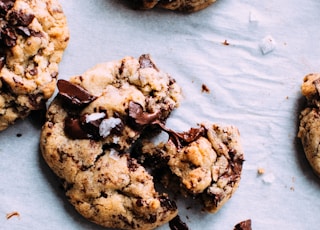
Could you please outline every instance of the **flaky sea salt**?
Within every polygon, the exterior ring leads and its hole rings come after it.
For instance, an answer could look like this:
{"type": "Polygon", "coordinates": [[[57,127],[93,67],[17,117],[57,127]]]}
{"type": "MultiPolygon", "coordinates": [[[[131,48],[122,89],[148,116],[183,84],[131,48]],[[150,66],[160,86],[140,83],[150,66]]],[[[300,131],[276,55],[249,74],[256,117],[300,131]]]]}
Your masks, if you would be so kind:
{"type": "Polygon", "coordinates": [[[266,175],[265,173],[262,179],[264,183],[269,184],[273,183],[275,179],[275,177],[273,173],[267,173],[266,175]]]}
{"type": "Polygon", "coordinates": [[[111,158],[117,161],[120,159],[119,155],[117,151],[113,149],[110,149],[110,155],[109,153],[110,158],[111,158]]]}
{"type": "Polygon", "coordinates": [[[110,117],[112,118],[104,119],[99,126],[99,135],[103,137],[104,138],[108,136],[113,128],[114,128],[121,123],[121,119],[117,118],[116,118],[110,117]]]}
{"type": "Polygon", "coordinates": [[[276,47],[276,43],[272,36],[268,35],[269,36],[264,37],[260,43],[260,48],[263,54],[267,54],[274,50],[276,47]]]}
{"type": "Polygon", "coordinates": [[[257,13],[251,10],[249,13],[249,22],[252,23],[258,23],[259,19],[258,18],[257,13]]]}
{"type": "Polygon", "coordinates": [[[92,121],[98,120],[103,118],[105,117],[105,113],[94,113],[86,115],[86,123],[90,123],[92,121]]]}

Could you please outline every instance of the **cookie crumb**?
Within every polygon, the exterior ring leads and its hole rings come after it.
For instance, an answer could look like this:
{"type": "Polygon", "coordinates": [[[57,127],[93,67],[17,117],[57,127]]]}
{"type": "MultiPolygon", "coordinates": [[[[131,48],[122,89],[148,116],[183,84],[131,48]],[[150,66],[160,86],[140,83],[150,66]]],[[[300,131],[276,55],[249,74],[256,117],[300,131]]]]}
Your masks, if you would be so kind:
{"type": "Polygon", "coordinates": [[[223,41],[225,42],[222,42],[223,45],[228,46],[231,44],[226,40],[223,41]]]}
{"type": "Polygon", "coordinates": [[[210,89],[204,84],[202,84],[202,92],[205,93],[209,93],[210,91],[210,89]]]}
{"type": "Polygon", "coordinates": [[[265,169],[263,168],[258,168],[257,172],[259,175],[263,175],[265,173],[265,169]]]}
{"type": "Polygon", "coordinates": [[[21,137],[23,135],[21,133],[17,133],[16,135],[17,137],[21,137]]]}
{"type": "Polygon", "coordinates": [[[20,217],[20,216],[19,212],[16,211],[6,214],[6,218],[7,220],[15,216],[20,217]]]}

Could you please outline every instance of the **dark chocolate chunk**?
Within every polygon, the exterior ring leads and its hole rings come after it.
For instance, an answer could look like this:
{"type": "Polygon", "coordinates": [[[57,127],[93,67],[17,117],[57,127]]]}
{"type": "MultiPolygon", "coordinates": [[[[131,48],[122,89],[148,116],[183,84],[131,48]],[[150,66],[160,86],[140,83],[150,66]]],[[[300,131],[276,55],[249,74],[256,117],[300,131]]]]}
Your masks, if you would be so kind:
{"type": "Polygon", "coordinates": [[[177,209],[177,207],[176,203],[172,200],[170,200],[167,196],[163,195],[160,198],[160,203],[161,207],[164,207],[168,209],[169,210],[173,211],[177,209]]]}
{"type": "Polygon", "coordinates": [[[64,100],[68,102],[70,104],[80,107],[84,106],[90,103],[96,99],[96,97],[92,95],[87,91],[83,88],[77,85],[65,80],[59,79],[61,80],[58,80],[57,86],[59,90],[59,95],[61,95],[64,100]]]}
{"type": "Polygon", "coordinates": [[[88,138],[88,136],[87,132],[84,131],[81,126],[80,120],[76,118],[67,117],[65,120],[65,124],[64,131],[66,134],[68,136],[73,139],[84,139],[88,138]]]}
{"type": "Polygon", "coordinates": [[[160,112],[148,113],[143,111],[143,107],[139,104],[135,102],[131,101],[130,100],[129,107],[129,117],[133,118],[137,124],[142,125],[154,124],[155,123],[159,120],[160,116],[160,112]]]}
{"type": "Polygon", "coordinates": [[[176,216],[176,217],[169,222],[169,226],[171,230],[187,230],[189,229],[187,225],[182,221],[179,215],[176,216]]]}

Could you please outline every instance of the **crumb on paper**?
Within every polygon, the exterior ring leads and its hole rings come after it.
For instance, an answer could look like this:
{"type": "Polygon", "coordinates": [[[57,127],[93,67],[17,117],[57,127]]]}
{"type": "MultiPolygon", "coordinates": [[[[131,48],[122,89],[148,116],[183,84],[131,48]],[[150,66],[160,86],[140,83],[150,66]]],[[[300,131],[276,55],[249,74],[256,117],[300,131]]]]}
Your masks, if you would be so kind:
{"type": "Polygon", "coordinates": [[[230,45],[230,44],[227,40],[223,40],[225,41],[221,43],[226,46],[230,45]]]}
{"type": "Polygon", "coordinates": [[[7,220],[15,216],[20,217],[20,216],[19,212],[15,211],[14,212],[8,213],[6,215],[7,220]]]}
{"type": "Polygon", "coordinates": [[[267,35],[269,36],[264,37],[261,42],[260,44],[260,48],[261,50],[264,55],[269,53],[273,51],[276,47],[276,43],[272,36],[271,35],[267,35]]]}
{"type": "Polygon", "coordinates": [[[259,175],[263,175],[265,173],[265,169],[260,167],[261,168],[258,168],[257,172],[259,175]]]}
{"type": "Polygon", "coordinates": [[[292,186],[291,188],[290,186],[290,190],[293,191],[296,189],[292,186]]]}
{"type": "Polygon", "coordinates": [[[204,84],[202,84],[202,92],[205,93],[209,93],[210,91],[210,89],[204,84]]]}
{"type": "Polygon", "coordinates": [[[21,137],[23,135],[21,133],[17,133],[16,135],[17,137],[21,137]]]}

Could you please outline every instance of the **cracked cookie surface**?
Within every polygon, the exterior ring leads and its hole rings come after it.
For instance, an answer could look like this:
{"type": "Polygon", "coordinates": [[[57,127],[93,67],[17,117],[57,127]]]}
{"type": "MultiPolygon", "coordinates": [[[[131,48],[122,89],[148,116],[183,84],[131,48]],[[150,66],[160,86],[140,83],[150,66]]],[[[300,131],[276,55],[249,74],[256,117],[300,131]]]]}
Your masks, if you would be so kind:
{"type": "Polygon", "coordinates": [[[161,180],[164,185],[170,189],[174,188],[186,196],[190,196],[200,201],[206,211],[214,213],[218,211],[231,197],[236,190],[240,182],[242,167],[244,159],[243,151],[240,141],[240,135],[238,129],[233,126],[228,126],[224,127],[213,124],[201,124],[200,128],[192,128],[187,132],[177,133],[164,127],[164,129],[170,136],[169,140],[156,145],[147,140],[143,140],[141,146],[141,152],[157,162],[161,172],[161,180]],[[165,171],[161,167],[168,167],[167,173],[162,173],[165,171]]]}
{"type": "Polygon", "coordinates": [[[43,157],[55,174],[63,180],[67,196],[78,212],[86,218],[102,226],[121,229],[152,229],[169,221],[177,215],[177,208],[174,202],[165,194],[160,194],[155,190],[152,176],[128,154],[131,146],[145,129],[157,122],[164,122],[174,108],[178,106],[180,95],[180,88],[170,76],[157,68],[149,55],[143,55],[138,59],[131,57],[126,57],[121,60],[99,64],[79,76],[71,77],[69,81],[63,80],[58,81],[59,93],[50,105],[47,112],[46,122],[42,127],[40,147],[43,157]]]}
{"type": "Polygon", "coordinates": [[[33,110],[43,109],[47,100],[51,97],[55,89],[58,72],[58,64],[61,60],[64,51],[67,46],[69,38],[69,33],[66,18],[60,4],[57,0],[7,0],[0,2],[0,103],[0,130],[3,130],[20,118],[25,118],[33,110]]]}
{"type": "Polygon", "coordinates": [[[301,92],[306,99],[306,106],[301,112],[299,117],[300,123],[299,127],[298,136],[300,138],[306,157],[315,173],[320,177],[320,151],[319,147],[320,141],[320,111],[319,107],[320,103],[320,74],[316,73],[312,74],[305,75],[301,88],[301,92]]]}

